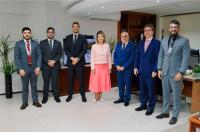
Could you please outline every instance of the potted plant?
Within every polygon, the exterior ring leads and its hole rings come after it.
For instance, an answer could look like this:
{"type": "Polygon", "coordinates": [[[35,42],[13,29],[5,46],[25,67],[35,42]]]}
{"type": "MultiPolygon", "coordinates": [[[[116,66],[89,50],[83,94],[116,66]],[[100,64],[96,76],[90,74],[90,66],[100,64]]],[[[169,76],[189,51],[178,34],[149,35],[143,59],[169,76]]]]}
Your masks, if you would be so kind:
{"type": "Polygon", "coordinates": [[[115,46],[117,42],[117,40],[115,38],[111,37],[109,39],[108,37],[107,43],[111,45],[110,46],[112,57],[112,61],[113,59],[113,57],[115,46]]]}
{"type": "Polygon", "coordinates": [[[1,36],[0,39],[0,55],[2,63],[2,68],[1,66],[0,71],[4,73],[5,77],[5,90],[6,98],[12,98],[12,93],[13,95],[12,88],[12,74],[16,71],[16,67],[15,67],[14,63],[9,60],[9,54],[13,49],[15,47],[11,47],[11,45],[12,41],[9,41],[10,35],[6,36],[8,37],[1,36]]]}
{"type": "Polygon", "coordinates": [[[199,77],[200,79],[200,65],[195,65],[192,70],[192,71],[194,77],[199,77]]]}
{"type": "Polygon", "coordinates": [[[111,52],[113,52],[115,47],[115,45],[117,42],[117,40],[115,38],[111,37],[109,38],[108,38],[107,42],[109,42],[107,43],[111,45],[110,46],[111,52]]]}

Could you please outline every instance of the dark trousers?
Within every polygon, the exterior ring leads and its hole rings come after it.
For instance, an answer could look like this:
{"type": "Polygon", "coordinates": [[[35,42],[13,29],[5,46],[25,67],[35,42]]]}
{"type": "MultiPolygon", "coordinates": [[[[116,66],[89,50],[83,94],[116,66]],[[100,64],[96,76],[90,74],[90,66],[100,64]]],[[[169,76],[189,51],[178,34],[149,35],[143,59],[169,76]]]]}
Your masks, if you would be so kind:
{"type": "Polygon", "coordinates": [[[127,69],[123,71],[117,71],[117,78],[119,90],[119,95],[120,99],[125,101],[126,102],[130,101],[131,97],[131,86],[132,80],[131,76],[133,75],[132,71],[134,70],[131,69],[127,69]]]}
{"type": "Polygon", "coordinates": [[[76,75],[79,81],[80,87],[80,92],[81,96],[85,96],[84,80],[84,66],[70,66],[69,68],[68,66],[68,71],[69,87],[69,96],[72,96],[74,92],[74,85],[75,75],[76,75]]]}
{"type": "Polygon", "coordinates": [[[33,103],[34,102],[38,101],[37,84],[37,77],[34,72],[35,69],[31,66],[29,66],[28,69],[28,71],[26,71],[25,76],[21,77],[22,85],[22,99],[23,103],[28,103],[29,86],[29,80],[31,85],[31,91],[33,103]]]}
{"type": "Polygon", "coordinates": [[[54,97],[58,97],[59,95],[58,85],[58,81],[59,75],[58,77],[59,69],[56,67],[51,68],[49,67],[43,67],[42,72],[43,79],[44,83],[43,90],[43,97],[48,97],[49,89],[49,85],[51,80],[51,85],[54,97]]]}
{"type": "Polygon", "coordinates": [[[155,94],[155,79],[150,76],[152,75],[145,75],[141,74],[139,75],[140,89],[140,97],[141,107],[144,107],[148,105],[148,109],[149,111],[153,111],[155,106],[156,99],[155,94]]]}

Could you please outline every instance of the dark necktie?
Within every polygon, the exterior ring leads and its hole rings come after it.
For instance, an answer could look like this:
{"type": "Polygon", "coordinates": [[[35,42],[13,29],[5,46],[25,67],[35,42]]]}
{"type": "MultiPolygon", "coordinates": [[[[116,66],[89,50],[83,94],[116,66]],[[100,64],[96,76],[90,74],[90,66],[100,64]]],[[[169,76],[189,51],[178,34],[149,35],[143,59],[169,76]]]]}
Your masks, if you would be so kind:
{"type": "Polygon", "coordinates": [[[27,54],[28,54],[27,58],[28,64],[32,64],[32,62],[31,53],[29,40],[26,41],[27,54]]]}
{"type": "Polygon", "coordinates": [[[74,41],[73,41],[75,45],[77,42],[77,35],[74,35],[74,41]]]}
{"type": "Polygon", "coordinates": [[[122,44],[122,50],[126,49],[125,48],[125,44],[122,44]]]}
{"type": "Polygon", "coordinates": [[[51,51],[53,48],[52,40],[49,40],[51,51]]]}

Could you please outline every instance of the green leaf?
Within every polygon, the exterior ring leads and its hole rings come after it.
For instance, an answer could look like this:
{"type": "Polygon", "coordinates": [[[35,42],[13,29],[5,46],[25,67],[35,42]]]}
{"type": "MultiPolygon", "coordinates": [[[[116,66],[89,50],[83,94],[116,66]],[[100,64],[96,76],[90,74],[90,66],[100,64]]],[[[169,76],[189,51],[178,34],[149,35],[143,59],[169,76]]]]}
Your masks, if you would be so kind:
{"type": "Polygon", "coordinates": [[[11,43],[14,42],[9,40],[10,38],[10,34],[5,37],[3,36],[0,37],[0,54],[2,62],[2,68],[1,66],[0,71],[4,73],[6,75],[10,75],[15,72],[17,71],[15,70],[17,70],[15,65],[14,63],[9,61],[9,57],[8,57],[10,52],[15,48],[13,47],[11,47],[11,43]]]}

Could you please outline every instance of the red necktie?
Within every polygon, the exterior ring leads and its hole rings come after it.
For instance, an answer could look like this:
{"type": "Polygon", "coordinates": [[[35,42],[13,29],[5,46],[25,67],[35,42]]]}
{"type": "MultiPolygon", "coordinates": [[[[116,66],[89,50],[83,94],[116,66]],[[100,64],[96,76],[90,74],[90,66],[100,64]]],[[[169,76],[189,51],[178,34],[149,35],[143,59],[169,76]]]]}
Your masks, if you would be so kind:
{"type": "Polygon", "coordinates": [[[32,62],[31,53],[29,40],[25,41],[27,42],[26,45],[28,55],[27,60],[28,58],[28,64],[32,64],[32,62]]]}

